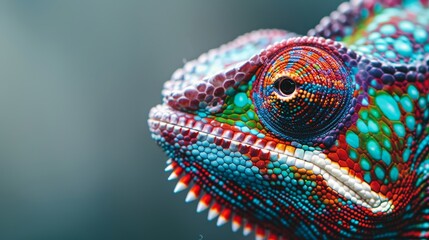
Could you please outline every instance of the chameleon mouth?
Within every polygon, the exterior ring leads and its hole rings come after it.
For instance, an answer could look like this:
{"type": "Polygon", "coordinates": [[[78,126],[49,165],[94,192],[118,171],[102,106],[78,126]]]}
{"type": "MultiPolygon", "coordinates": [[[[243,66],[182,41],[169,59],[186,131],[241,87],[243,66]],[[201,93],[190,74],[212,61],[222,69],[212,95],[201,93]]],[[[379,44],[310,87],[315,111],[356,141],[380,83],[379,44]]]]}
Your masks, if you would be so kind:
{"type": "Polygon", "coordinates": [[[312,171],[314,174],[322,176],[327,185],[340,195],[356,204],[364,207],[375,213],[382,212],[386,213],[392,211],[394,207],[391,201],[386,198],[383,194],[371,190],[371,188],[367,183],[356,177],[349,174],[349,168],[339,166],[336,162],[332,161],[323,153],[319,151],[308,151],[279,143],[269,142],[263,139],[258,139],[247,137],[242,132],[236,131],[225,130],[219,126],[195,120],[193,115],[182,112],[176,111],[165,105],[158,105],[151,110],[148,122],[153,137],[159,140],[164,136],[172,136],[184,133],[194,137],[198,136],[198,140],[203,141],[215,142],[220,140],[230,148],[239,151],[240,146],[245,146],[249,149],[262,150],[268,151],[272,155],[277,155],[277,161],[283,164],[312,171]]]}

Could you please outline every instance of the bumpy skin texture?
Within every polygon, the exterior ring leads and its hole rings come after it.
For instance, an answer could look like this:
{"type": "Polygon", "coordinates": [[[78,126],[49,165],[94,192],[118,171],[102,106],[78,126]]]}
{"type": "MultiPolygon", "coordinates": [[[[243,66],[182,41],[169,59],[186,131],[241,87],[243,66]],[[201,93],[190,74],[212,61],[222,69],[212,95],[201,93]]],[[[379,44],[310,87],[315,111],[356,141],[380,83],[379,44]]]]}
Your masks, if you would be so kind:
{"type": "Polygon", "coordinates": [[[199,199],[198,212],[209,208],[209,220],[218,217],[218,226],[230,221],[234,231],[242,226],[245,235],[255,230],[256,238],[278,239],[283,238],[429,238],[429,18],[428,1],[369,0],[344,3],[304,37],[280,30],[263,30],[250,33],[205,54],[176,71],[163,89],[163,104],[153,108],[150,113],[149,125],[153,137],[169,156],[167,170],[174,171],[169,179],[180,178],[175,192],[190,187],[186,201],[199,199]]]}

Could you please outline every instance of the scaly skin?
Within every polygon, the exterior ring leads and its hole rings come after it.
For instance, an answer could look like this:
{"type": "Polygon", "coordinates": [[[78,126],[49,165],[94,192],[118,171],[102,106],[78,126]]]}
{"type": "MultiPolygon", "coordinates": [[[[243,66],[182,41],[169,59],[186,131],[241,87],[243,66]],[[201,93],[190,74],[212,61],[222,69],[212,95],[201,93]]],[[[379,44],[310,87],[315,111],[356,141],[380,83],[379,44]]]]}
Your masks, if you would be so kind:
{"type": "Polygon", "coordinates": [[[260,30],[243,36],[190,62],[173,74],[172,79],[165,84],[163,92],[163,104],[153,108],[150,113],[149,124],[153,137],[169,156],[167,170],[173,170],[170,179],[181,177],[176,188],[176,192],[191,186],[186,201],[200,198],[197,211],[209,209],[209,220],[218,216],[218,226],[232,220],[233,231],[242,226],[245,234],[255,229],[256,239],[305,238],[429,238],[429,36],[429,1],[368,1],[347,2],[308,33],[309,37],[299,37],[295,34],[279,30],[260,30]]]}

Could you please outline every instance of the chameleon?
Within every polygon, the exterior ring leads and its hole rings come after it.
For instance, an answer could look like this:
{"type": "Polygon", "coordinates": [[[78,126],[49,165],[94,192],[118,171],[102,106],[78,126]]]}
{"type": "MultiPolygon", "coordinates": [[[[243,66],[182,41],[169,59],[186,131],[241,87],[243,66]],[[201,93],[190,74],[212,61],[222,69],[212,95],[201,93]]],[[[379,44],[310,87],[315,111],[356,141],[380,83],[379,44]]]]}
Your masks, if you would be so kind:
{"type": "Polygon", "coordinates": [[[244,35],[187,63],[173,74],[162,89],[162,103],[150,109],[148,124],[153,138],[168,156],[166,171],[172,171],[169,180],[178,179],[174,192],[188,190],[185,202],[198,200],[197,212],[208,210],[208,220],[216,219],[218,227],[230,222],[233,232],[241,229],[246,236],[254,231],[256,239],[322,239],[345,238],[377,239],[394,238],[429,238],[429,1],[425,0],[352,0],[342,4],[304,36],[278,29],[257,30],[244,35]]]}

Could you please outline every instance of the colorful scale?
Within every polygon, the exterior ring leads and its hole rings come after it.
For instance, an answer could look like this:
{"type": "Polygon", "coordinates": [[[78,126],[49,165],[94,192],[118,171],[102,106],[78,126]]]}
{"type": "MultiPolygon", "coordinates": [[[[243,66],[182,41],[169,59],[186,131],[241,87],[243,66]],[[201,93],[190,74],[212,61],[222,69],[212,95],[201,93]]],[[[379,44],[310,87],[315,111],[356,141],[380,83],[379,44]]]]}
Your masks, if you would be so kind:
{"type": "Polygon", "coordinates": [[[175,193],[190,188],[185,202],[199,200],[197,212],[208,210],[208,219],[221,226],[231,220],[233,232],[242,227],[244,236],[254,231],[256,239],[333,238],[429,238],[429,16],[428,1],[392,1],[352,1],[343,5],[308,33],[311,37],[299,37],[295,34],[278,30],[262,30],[245,35],[186,64],[183,69],[179,69],[165,85],[163,91],[164,103],[151,109],[149,123],[153,137],[170,158],[166,171],[172,171],[169,180],[178,179],[175,193]]]}

